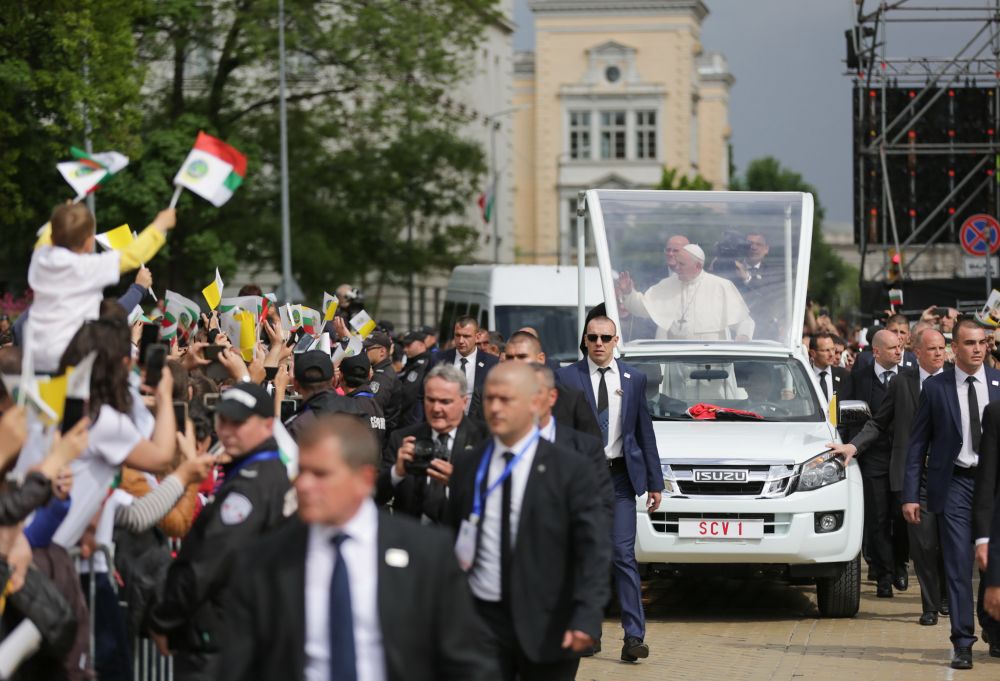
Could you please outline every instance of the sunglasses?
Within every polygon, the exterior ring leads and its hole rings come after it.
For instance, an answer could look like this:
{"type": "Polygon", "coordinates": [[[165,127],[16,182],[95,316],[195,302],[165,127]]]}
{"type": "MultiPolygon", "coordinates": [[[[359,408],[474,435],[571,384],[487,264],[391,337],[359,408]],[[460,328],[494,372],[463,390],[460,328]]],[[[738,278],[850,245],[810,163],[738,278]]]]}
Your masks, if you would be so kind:
{"type": "Polygon", "coordinates": [[[600,339],[603,343],[608,344],[614,339],[615,335],[606,334],[602,335],[596,334],[587,334],[586,338],[588,342],[595,343],[600,339]]]}

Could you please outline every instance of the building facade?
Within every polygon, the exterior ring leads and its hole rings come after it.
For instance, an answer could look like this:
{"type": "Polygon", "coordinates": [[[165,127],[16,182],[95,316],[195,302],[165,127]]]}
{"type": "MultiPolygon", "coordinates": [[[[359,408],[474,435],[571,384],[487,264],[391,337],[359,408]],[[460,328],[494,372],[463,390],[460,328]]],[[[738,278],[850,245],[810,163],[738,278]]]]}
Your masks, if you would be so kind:
{"type": "Polygon", "coordinates": [[[649,188],[659,184],[665,166],[689,175],[700,174],[718,188],[728,188],[729,92],[734,80],[722,54],[703,54],[699,31],[708,11],[702,0],[532,0],[536,37],[535,52],[514,55],[514,187],[516,260],[528,263],[566,263],[576,258],[576,228],[575,209],[578,191],[594,188],[649,188]]]}

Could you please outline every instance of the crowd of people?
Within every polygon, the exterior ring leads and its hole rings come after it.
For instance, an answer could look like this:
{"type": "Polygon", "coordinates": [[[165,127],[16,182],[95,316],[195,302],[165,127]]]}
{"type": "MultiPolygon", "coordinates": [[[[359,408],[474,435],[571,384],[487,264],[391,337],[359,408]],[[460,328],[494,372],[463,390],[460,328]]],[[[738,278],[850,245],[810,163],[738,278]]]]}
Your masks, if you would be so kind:
{"type": "MultiPolygon", "coordinates": [[[[57,206],[51,218],[51,242],[38,245],[28,268],[34,303],[0,331],[0,450],[8,475],[0,497],[0,571],[6,578],[0,669],[2,678],[132,679],[135,641],[148,639],[173,660],[174,679],[573,679],[581,656],[599,653],[612,574],[621,612],[621,660],[634,663],[648,656],[639,571],[635,557],[636,499],[646,494],[650,511],[658,508],[663,482],[641,373],[613,357],[618,335],[614,322],[599,314],[589,321],[582,341],[588,356],[565,368],[545,356],[543,339],[530,327],[504,337],[465,316],[456,321],[447,347],[439,347],[435,331],[425,327],[400,334],[386,321],[364,337],[359,353],[348,351],[358,339],[348,328],[359,299],[356,288],[341,286],[337,315],[313,332],[287,324],[274,305],[261,316],[259,343],[249,354],[227,333],[217,311],[205,312],[190,331],[158,343],[164,325],[135,312],[153,287],[150,263],[176,224],[175,212],[165,209],[128,247],[95,253],[95,219],[82,204],[57,206]],[[72,387],[56,410],[46,408],[42,392],[62,380],[72,387]],[[135,269],[135,280],[121,298],[104,298],[103,291],[135,269]]],[[[249,284],[238,296],[263,296],[260,288],[249,284]]]]}
{"type": "MultiPolygon", "coordinates": [[[[457,318],[444,347],[429,326],[400,333],[386,320],[362,338],[349,329],[362,301],[358,289],[339,286],[337,312],[318,329],[294,324],[273,305],[263,307],[253,349],[228,336],[221,314],[211,310],[167,342],[158,342],[165,326],[135,311],[152,291],[151,263],[176,224],[174,211],[164,210],[125,248],[95,253],[95,217],[78,203],[55,208],[49,242],[36,248],[28,271],[34,303],[14,321],[0,316],[0,456],[7,474],[0,496],[1,678],[132,679],[135,641],[147,639],[172,660],[175,679],[573,679],[581,657],[602,651],[604,609],[616,599],[621,622],[620,660],[635,664],[649,655],[635,546],[637,497],[658,510],[664,485],[643,372],[614,357],[620,329],[598,310],[588,316],[581,344],[584,359],[563,367],[548,357],[537,330],[523,327],[506,338],[469,317],[457,318]],[[104,298],[104,289],[135,269],[135,279],[121,298],[104,298]],[[64,380],[66,397],[53,409],[39,393],[64,380]]],[[[850,329],[810,305],[802,332],[823,401],[864,400],[873,416],[862,425],[841,428],[843,444],[829,443],[836,454],[860,464],[865,498],[864,555],[879,598],[907,588],[911,560],[921,587],[924,626],[950,615],[955,668],[970,668],[974,636],[973,566],[982,570],[977,615],[992,656],[1000,652],[1000,542],[994,502],[1000,470],[1000,372],[993,334],[952,308],[928,308],[915,322],[892,312],[870,329],[850,329]]],[[[765,337],[770,312],[751,292],[769,248],[763,235],[748,235],[750,256],[728,271],[717,255],[704,273],[705,253],[682,237],[666,240],[669,277],[640,294],[625,271],[617,280],[620,309],[657,324],[659,336],[742,340],[765,337]],[[707,291],[724,305],[690,307],[707,291]]],[[[261,288],[248,284],[237,295],[263,300],[261,288]]]]}
{"type": "Polygon", "coordinates": [[[1000,658],[1000,556],[989,549],[1000,541],[1000,523],[993,518],[998,485],[1000,381],[993,334],[972,316],[960,316],[956,309],[931,307],[912,323],[904,315],[890,312],[882,323],[863,332],[870,341],[860,353],[849,346],[823,314],[808,318],[804,339],[824,400],[863,400],[873,412],[865,424],[841,427],[843,443],[829,446],[848,462],[856,456],[862,473],[865,508],[863,554],[878,598],[888,598],[909,588],[908,564],[911,560],[920,586],[922,609],[920,625],[937,626],[940,616],[949,617],[953,669],[971,669],[976,617],[991,656],[1000,658]],[[973,599],[973,565],[980,570],[979,594],[973,599]]]}

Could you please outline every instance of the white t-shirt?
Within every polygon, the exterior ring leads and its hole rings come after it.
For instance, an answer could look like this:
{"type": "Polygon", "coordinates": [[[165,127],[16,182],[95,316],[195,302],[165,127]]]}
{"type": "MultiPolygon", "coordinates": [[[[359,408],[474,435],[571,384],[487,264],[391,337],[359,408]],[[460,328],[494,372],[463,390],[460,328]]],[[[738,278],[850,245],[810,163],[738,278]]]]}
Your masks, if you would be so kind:
{"type": "Polygon", "coordinates": [[[90,430],[88,447],[72,465],[73,478],[70,511],[52,538],[55,543],[65,548],[70,548],[78,543],[90,521],[101,506],[121,465],[129,454],[144,437],[127,414],[118,411],[108,405],[104,405],[90,430]]]}
{"type": "Polygon", "coordinates": [[[104,288],[119,283],[120,254],[113,250],[95,254],[79,254],[62,247],[43,246],[33,253],[28,272],[28,282],[34,294],[28,325],[31,335],[31,349],[36,372],[53,372],[57,370],[60,358],[77,330],[85,321],[98,318],[104,288]]]}

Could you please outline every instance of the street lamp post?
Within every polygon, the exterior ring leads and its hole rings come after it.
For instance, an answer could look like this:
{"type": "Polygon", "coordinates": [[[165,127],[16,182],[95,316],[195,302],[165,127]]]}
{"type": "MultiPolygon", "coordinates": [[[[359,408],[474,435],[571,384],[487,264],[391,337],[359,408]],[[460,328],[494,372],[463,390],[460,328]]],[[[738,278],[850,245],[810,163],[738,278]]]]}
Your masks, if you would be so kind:
{"type": "Polygon", "coordinates": [[[291,266],[290,210],[287,124],[286,91],[286,78],[284,0],[278,0],[279,82],[279,134],[281,178],[280,182],[281,202],[282,254],[282,296],[286,302],[301,299],[303,295],[299,286],[293,277],[291,266]]]}

